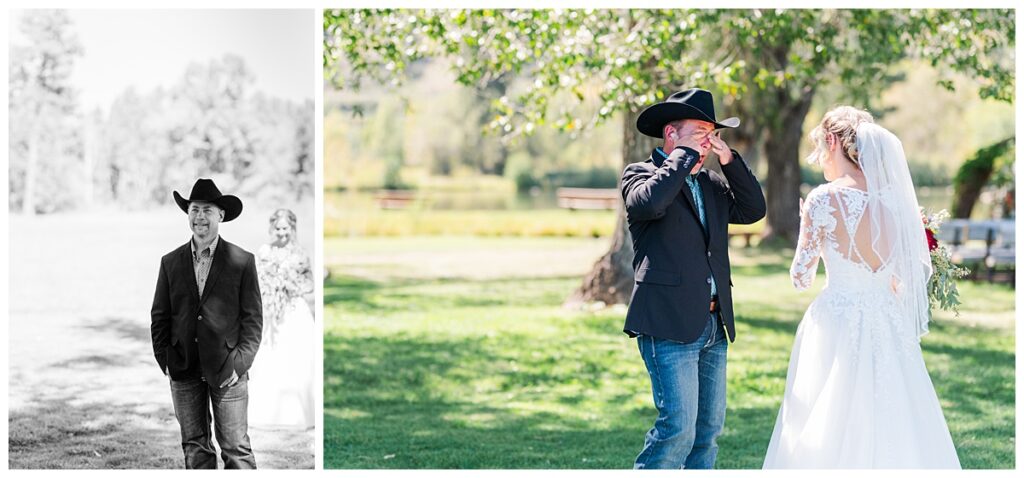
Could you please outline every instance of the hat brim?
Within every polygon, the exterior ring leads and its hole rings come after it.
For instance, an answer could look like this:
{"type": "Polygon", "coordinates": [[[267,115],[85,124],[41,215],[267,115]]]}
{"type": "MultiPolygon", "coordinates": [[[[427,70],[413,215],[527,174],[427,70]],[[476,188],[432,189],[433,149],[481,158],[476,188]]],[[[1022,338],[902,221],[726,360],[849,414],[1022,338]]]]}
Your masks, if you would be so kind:
{"type": "Polygon", "coordinates": [[[695,107],[682,103],[665,102],[653,105],[644,110],[637,119],[637,129],[646,136],[663,139],[663,130],[665,125],[671,122],[684,119],[694,119],[712,123],[716,129],[725,128],[737,128],[740,124],[739,118],[732,117],[718,121],[708,116],[695,107]]]}
{"type": "MultiPolygon", "coordinates": [[[[232,195],[223,195],[215,199],[203,201],[214,203],[226,212],[222,222],[228,222],[238,217],[242,211],[243,207],[241,200],[237,197],[232,195]]],[[[189,205],[192,201],[181,196],[177,191],[173,191],[173,196],[175,201],[181,210],[187,214],[189,205]]]]}

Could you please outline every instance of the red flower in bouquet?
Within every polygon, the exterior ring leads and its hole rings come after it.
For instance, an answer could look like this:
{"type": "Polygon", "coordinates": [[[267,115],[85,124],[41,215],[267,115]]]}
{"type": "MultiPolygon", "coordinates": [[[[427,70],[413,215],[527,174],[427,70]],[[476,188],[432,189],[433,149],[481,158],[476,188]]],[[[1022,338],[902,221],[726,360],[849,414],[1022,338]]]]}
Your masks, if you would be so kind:
{"type": "Polygon", "coordinates": [[[946,247],[938,243],[936,236],[944,220],[949,217],[949,213],[945,210],[929,215],[922,210],[921,214],[928,244],[933,271],[928,282],[928,295],[931,304],[945,310],[952,310],[958,317],[960,301],[956,280],[967,276],[968,270],[953,264],[951,251],[946,247]]]}
{"type": "Polygon", "coordinates": [[[930,251],[935,251],[938,247],[938,242],[933,231],[928,228],[925,229],[929,250],[930,251]]]}
{"type": "Polygon", "coordinates": [[[938,227],[948,214],[945,210],[941,211],[933,217],[925,214],[922,209],[921,214],[930,253],[938,249],[939,245],[935,235],[938,231],[938,227]]]}

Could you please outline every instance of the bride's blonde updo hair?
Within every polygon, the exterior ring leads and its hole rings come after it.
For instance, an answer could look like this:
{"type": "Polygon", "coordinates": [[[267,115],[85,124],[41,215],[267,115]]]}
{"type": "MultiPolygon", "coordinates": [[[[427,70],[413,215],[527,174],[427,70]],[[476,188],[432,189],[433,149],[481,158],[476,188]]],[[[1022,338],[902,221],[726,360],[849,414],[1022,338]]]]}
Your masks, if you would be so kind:
{"type": "Polygon", "coordinates": [[[820,160],[828,155],[828,146],[826,140],[826,133],[831,133],[835,135],[845,156],[849,159],[859,168],[859,156],[856,145],[856,129],[862,123],[874,123],[872,115],[866,111],[849,106],[838,106],[825,114],[820,124],[813,129],[809,135],[811,143],[816,147],[808,157],[807,162],[820,164],[820,160]]]}
{"type": "Polygon", "coordinates": [[[297,219],[295,213],[288,209],[283,208],[277,210],[270,216],[269,223],[269,230],[272,234],[278,221],[283,218],[289,224],[291,231],[291,240],[297,240],[297,219]]]}

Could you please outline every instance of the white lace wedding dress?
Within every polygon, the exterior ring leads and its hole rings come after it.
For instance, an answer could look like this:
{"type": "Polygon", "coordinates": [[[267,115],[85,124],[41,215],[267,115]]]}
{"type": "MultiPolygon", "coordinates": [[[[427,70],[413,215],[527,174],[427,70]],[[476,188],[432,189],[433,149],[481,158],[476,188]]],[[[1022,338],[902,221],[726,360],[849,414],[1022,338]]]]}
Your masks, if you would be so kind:
{"type": "Polygon", "coordinates": [[[286,247],[274,247],[265,244],[257,252],[257,266],[263,303],[263,335],[260,347],[250,371],[248,421],[253,427],[309,429],[315,425],[314,395],[315,343],[321,339],[315,327],[313,314],[304,297],[313,290],[313,279],[309,260],[302,249],[292,243],[286,247]]]}
{"type": "Polygon", "coordinates": [[[918,339],[927,330],[907,314],[905,278],[896,273],[890,255],[902,254],[892,237],[886,237],[885,224],[893,223],[884,201],[871,201],[869,192],[826,183],[809,193],[801,221],[801,236],[790,272],[795,286],[801,290],[808,288],[815,277],[819,257],[824,257],[827,280],[825,287],[808,308],[798,328],[789,365],[784,397],[764,463],[764,468],[960,468],[960,464],[938,400],[924,363],[918,339]]]}

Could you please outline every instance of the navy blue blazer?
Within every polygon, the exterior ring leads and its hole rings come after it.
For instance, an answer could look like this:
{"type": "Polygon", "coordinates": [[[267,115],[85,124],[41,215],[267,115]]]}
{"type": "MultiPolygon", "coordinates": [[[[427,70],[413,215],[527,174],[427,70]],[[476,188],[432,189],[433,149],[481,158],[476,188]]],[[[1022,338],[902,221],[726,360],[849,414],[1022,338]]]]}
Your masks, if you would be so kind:
{"type": "Polygon", "coordinates": [[[234,371],[241,379],[251,366],[262,339],[262,301],[258,281],[254,255],[227,241],[219,239],[202,296],[198,293],[190,242],[162,257],[151,313],[151,330],[154,355],[160,368],[176,380],[204,377],[214,388],[229,379],[234,371]]]}
{"type": "Polygon", "coordinates": [[[686,172],[680,166],[686,155],[697,156],[696,150],[679,149],[665,159],[656,150],[646,161],[629,164],[623,172],[621,187],[634,254],[633,266],[635,282],[623,330],[632,337],[641,334],[687,343],[695,341],[701,334],[708,320],[711,285],[709,277],[714,276],[722,318],[730,341],[735,339],[728,242],[728,223],[751,224],[766,216],[766,202],[759,183],[745,161],[733,150],[734,161],[722,166],[724,176],[705,169],[696,175],[703,193],[707,230],[702,227],[691,190],[685,183],[686,172]]]}

